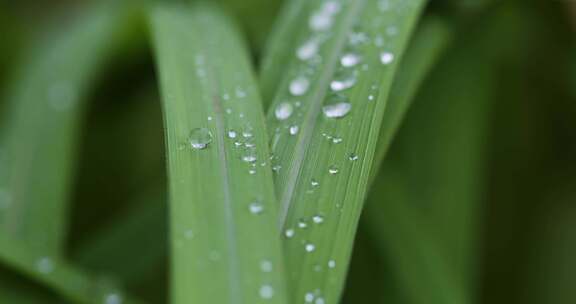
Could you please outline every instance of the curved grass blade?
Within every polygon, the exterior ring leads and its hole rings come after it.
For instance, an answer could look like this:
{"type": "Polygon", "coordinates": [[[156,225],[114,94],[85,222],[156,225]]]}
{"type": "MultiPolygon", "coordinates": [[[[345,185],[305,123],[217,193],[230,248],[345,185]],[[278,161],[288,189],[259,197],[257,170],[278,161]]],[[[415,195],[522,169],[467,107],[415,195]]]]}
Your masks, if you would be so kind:
{"type": "Polygon", "coordinates": [[[273,73],[283,73],[268,119],[271,135],[277,194],[281,207],[279,224],[286,235],[285,250],[290,277],[289,282],[296,299],[315,299],[328,302],[337,302],[343,285],[358,220],[366,194],[370,170],[382,117],[396,66],[424,1],[366,1],[326,1],[301,3],[297,1],[291,5],[300,9],[293,25],[294,31],[284,31],[297,37],[298,44],[290,46],[290,59],[270,59],[261,77],[279,77],[273,73]],[[287,62],[287,69],[280,66],[282,61],[287,62]]]}
{"type": "Polygon", "coordinates": [[[257,90],[243,44],[230,21],[215,8],[199,4],[192,9],[184,6],[159,6],[154,9],[151,18],[161,82],[167,141],[171,227],[173,303],[285,303],[281,245],[275,225],[277,217],[272,175],[269,164],[264,119],[257,90]]]}
{"type": "Polygon", "coordinates": [[[10,108],[2,127],[3,135],[0,139],[0,232],[22,242],[24,246],[47,255],[56,256],[61,253],[65,236],[68,199],[77,137],[84,106],[85,96],[107,53],[126,28],[124,23],[133,21],[127,17],[127,5],[105,4],[90,11],[64,31],[36,47],[21,71],[9,96],[10,108]]]}
{"type": "Polygon", "coordinates": [[[48,287],[64,298],[74,303],[83,303],[87,304],[98,303],[110,303],[113,299],[117,304],[119,300],[123,303],[140,303],[136,301],[124,297],[119,290],[112,288],[104,282],[93,280],[80,271],[68,265],[61,260],[43,256],[37,256],[30,254],[27,248],[21,246],[15,245],[12,240],[0,235],[0,262],[12,269],[39,283],[48,287]]]}

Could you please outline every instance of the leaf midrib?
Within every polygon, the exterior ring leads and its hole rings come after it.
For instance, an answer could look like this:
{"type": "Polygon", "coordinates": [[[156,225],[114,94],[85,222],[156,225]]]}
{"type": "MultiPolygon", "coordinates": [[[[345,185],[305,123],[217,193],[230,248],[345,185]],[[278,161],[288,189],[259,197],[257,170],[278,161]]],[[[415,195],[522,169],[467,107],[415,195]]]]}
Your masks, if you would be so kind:
{"type": "Polygon", "coordinates": [[[344,11],[349,13],[343,21],[344,32],[336,41],[335,46],[329,54],[326,67],[322,72],[317,86],[313,96],[311,110],[306,113],[303,125],[304,125],[302,135],[298,137],[296,147],[294,152],[295,156],[290,169],[283,193],[280,197],[280,215],[279,228],[281,232],[286,223],[290,207],[299,176],[301,171],[303,162],[315,129],[322,106],[323,101],[327,91],[327,87],[337,65],[337,58],[344,46],[349,30],[353,25],[363,6],[366,0],[352,1],[353,8],[344,11]]]}

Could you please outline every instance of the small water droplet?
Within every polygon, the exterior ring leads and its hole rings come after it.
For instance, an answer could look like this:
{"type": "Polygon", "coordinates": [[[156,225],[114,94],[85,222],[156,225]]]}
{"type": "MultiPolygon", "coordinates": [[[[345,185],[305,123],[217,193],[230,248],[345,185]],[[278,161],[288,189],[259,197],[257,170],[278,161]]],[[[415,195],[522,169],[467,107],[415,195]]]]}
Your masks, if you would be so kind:
{"type": "Polygon", "coordinates": [[[314,223],[319,224],[323,223],[324,219],[324,217],[320,215],[314,215],[312,219],[314,223]]]}
{"type": "Polygon", "coordinates": [[[195,128],[190,132],[188,141],[193,149],[205,149],[212,141],[212,135],[210,131],[206,128],[195,128]]]}
{"type": "Polygon", "coordinates": [[[262,272],[272,272],[273,268],[273,265],[271,261],[267,260],[262,260],[260,263],[260,268],[262,272]]]}
{"type": "Polygon", "coordinates": [[[296,135],[299,131],[299,127],[295,125],[291,126],[290,125],[289,131],[290,135],[296,135]]]}
{"type": "Polygon", "coordinates": [[[273,287],[269,285],[263,285],[260,287],[259,294],[262,299],[270,299],[273,297],[274,293],[273,287]]]}
{"type": "Polygon", "coordinates": [[[310,243],[307,243],[305,246],[305,251],[307,252],[311,252],[315,251],[316,248],[314,244],[310,243]]]}
{"type": "Polygon", "coordinates": [[[334,144],[338,144],[342,142],[344,140],[340,137],[334,137],[333,136],[332,141],[334,144]]]}
{"type": "Polygon", "coordinates": [[[328,263],[328,267],[333,269],[334,268],[336,267],[336,263],[335,260],[329,260],[328,263]]]}
{"type": "Polygon", "coordinates": [[[311,186],[313,187],[317,187],[319,186],[319,182],[315,179],[312,179],[311,182],[311,186]]]}
{"type": "Polygon", "coordinates": [[[212,116],[208,116],[207,119],[208,121],[212,121],[213,120],[212,116]]]}
{"type": "Polygon", "coordinates": [[[357,157],[359,156],[353,153],[352,152],[349,156],[349,160],[351,161],[355,161],[358,160],[359,157],[357,157]]]}
{"type": "Polygon", "coordinates": [[[311,16],[309,20],[309,25],[311,30],[316,31],[323,31],[328,30],[332,26],[333,20],[332,16],[331,15],[320,12],[321,13],[316,13],[311,16]]]}
{"type": "Polygon", "coordinates": [[[227,135],[228,135],[229,138],[236,138],[237,136],[237,132],[233,130],[229,130],[227,135]]]}
{"type": "Polygon", "coordinates": [[[330,174],[334,175],[338,173],[339,172],[339,168],[337,166],[333,165],[331,165],[328,170],[330,174]]]}
{"type": "Polygon", "coordinates": [[[262,203],[257,201],[250,203],[249,208],[250,213],[255,214],[260,214],[264,211],[264,207],[262,203]]]}
{"type": "Polygon", "coordinates": [[[325,300],[321,297],[320,297],[316,299],[314,303],[315,304],[325,304],[325,300]]]}
{"type": "Polygon", "coordinates": [[[244,98],[248,95],[247,94],[241,87],[237,87],[235,91],[236,97],[242,99],[240,98],[244,98]]]}
{"type": "Polygon", "coordinates": [[[369,95],[368,98],[369,101],[373,101],[375,97],[373,96],[375,95],[369,95]]]}
{"type": "Polygon", "coordinates": [[[246,138],[252,138],[253,136],[253,134],[251,130],[244,130],[242,133],[243,137],[246,138]]]}
{"type": "Polygon", "coordinates": [[[301,96],[305,94],[308,90],[310,84],[308,79],[304,77],[298,77],[291,82],[289,86],[289,92],[294,96],[301,96]]]}
{"type": "Polygon", "coordinates": [[[313,303],[315,297],[314,293],[310,292],[308,292],[306,293],[304,298],[306,303],[313,303]]]}
{"type": "Polygon", "coordinates": [[[51,273],[54,269],[54,264],[51,258],[47,257],[42,257],[36,261],[36,268],[40,273],[47,274],[51,273]]]}
{"type": "Polygon", "coordinates": [[[307,224],[305,220],[304,219],[300,219],[298,222],[298,224],[297,224],[299,228],[303,229],[307,228],[308,225],[307,224]]]}
{"type": "Polygon", "coordinates": [[[285,231],[285,235],[287,238],[291,238],[294,237],[295,233],[294,229],[286,229],[285,231]]]}
{"type": "Polygon", "coordinates": [[[249,150],[249,154],[243,156],[242,159],[244,162],[253,163],[257,161],[257,158],[255,154],[250,151],[249,150]]]}
{"type": "Polygon", "coordinates": [[[343,102],[338,102],[329,104],[324,106],[322,110],[323,110],[324,115],[328,118],[340,118],[345,117],[350,111],[352,106],[349,102],[341,101],[343,102]]]}
{"type": "Polygon", "coordinates": [[[319,46],[317,41],[312,39],[307,41],[303,44],[297,49],[296,54],[299,59],[304,61],[312,58],[317,54],[319,46]]]}
{"type": "Polygon", "coordinates": [[[346,54],[345,54],[341,57],[340,62],[343,67],[352,67],[357,65],[361,61],[361,57],[357,54],[353,53],[348,53],[346,54]]]}
{"type": "Polygon", "coordinates": [[[272,165],[272,170],[275,172],[279,172],[282,167],[280,166],[282,165],[274,165],[273,167],[272,165]]]}
{"type": "Polygon", "coordinates": [[[293,111],[293,105],[287,102],[282,102],[276,107],[275,112],[275,117],[279,120],[285,120],[289,118],[292,115],[293,111]]]}
{"type": "Polygon", "coordinates": [[[394,60],[394,54],[393,54],[389,52],[382,52],[380,55],[380,60],[382,64],[387,65],[393,62],[394,60]]]}
{"type": "Polygon", "coordinates": [[[250,168],[248,172],[251,176],[252,175],[256,174],[256,169],[252,168],[251,169],[250,168]]]}

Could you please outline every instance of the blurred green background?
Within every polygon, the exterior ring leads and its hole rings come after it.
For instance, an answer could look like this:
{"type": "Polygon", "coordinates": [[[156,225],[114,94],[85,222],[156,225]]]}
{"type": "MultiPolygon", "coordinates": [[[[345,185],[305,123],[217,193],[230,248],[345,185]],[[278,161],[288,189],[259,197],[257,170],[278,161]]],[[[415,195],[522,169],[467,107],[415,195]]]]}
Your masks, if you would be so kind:
{"type": "MultiPolygon", "coordinates": [[[[539,303],[562,304],[576,303],[576,106],[576,1],[487,0],[431,0],[424,14],[438,16],[448,23],[454,36],[419,90],[394,141],[372,190],[360,225],[343,303],[539,303]]],[[[165,160],[161,116],[156,76],[144,22],[136,17],[125,40],[105,62],[91,87],[79,134],[79,144],[75,161],[66,255],[73,264],[101,278],[102,284],[121,285],[132,294],[151,303],[165,303],[167,295],[167,228],[165,160]]],[[[0,125],[11,114],[7,92],[31,52],[39,52],[39,46],[95,4],[89,1],[20,1],[0,1],[0,125]]],[[[265,39],[282,4],[280,0],[220,0],[241,24],[250,43],[255,65],[260,61],[265,39]]],[[[0,303],[61,303],[56,295],[0,262],[0,303]]],[[[145,4],[136,0],[135,9],[145,4]]]]}

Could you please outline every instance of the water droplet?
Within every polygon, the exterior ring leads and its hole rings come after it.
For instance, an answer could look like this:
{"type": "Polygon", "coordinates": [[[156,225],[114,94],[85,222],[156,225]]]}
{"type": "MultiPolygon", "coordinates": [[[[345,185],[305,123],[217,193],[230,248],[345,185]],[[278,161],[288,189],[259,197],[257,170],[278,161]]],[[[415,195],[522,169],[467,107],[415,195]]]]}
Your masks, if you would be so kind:
{"type": "Polygon", "coordinates": [[[271,261],[267,260],[262,260],[260,263],[260,268],[262,272],[272,272],[273,268],[273,265],[271,261]]]}
{"type": "Polygon", "coordinates": [[[334,175],[338,173],[339,171],[338,167],[334,165],[331,165],[328,170],[330,174],[334,175]]]}
{"type": "Polygon", "coordinates": [[[54,269],[54,264],[51,258],[47,257],[42,257],[36,261],[36,268],[40,273],[47,274],[51,273],[54,269]]]}
{"type": "Polygon", "coordinates": [[[104,296],[104,304],[119,304],[123,303],[123,299],[121,295],[117,293],[110,293],[104,296]]]}
{"type": "Polygon", "coordinates": [[[355,161],[358,160],[359,157],[355,154],[353,153],[352,152],[349,156],[349,160],[351,161],[355,161]]]}
{"type": "Polygon", "coordinates": [[[316,249],[315,245],[311,243],[307,243],[305,246],[305,251],[308,252],[312,252],[316,249]]]}
{"type": "Polygon", "coordinates": [[[289,118],[292,115],[293,111],[293,105],[287,102],[282,102],[276,107],[275,112],[275,117],[279,120],[285,120],[289,118]]]}
{"type": "Polygon", "coordinates": [[[359,55],[354,53],[347,53],[341,57],[340,62],[343,67],[352,67],[360,63],[361,59],[359,55]]]}
{"type": "Polygon", "coordinates": [[[310,39],[312,40],[309,40],[303,44],[297,49],[296,54],[299,59],[304,61],[312,58],[317,54],[319,47],[318,43],[316,40],[310,39]]]}
{"type": "Polygon", "coordinates": [[[257,158],[255,154],[250,151],[249,154],[243,156],[242,159],[244,162],[253,163],[257,161],[257,158]]]}
{"type": "Polygon", "coordinates": [[[331,90],[335,92],[338,92],[346,90],[352,87],[353,87],[356,82],[356,75],[352,72],[342,72],[337,75],[336,75],[334,80],[331,81],[330,86],[331,90]]]}
{"type": "Polygon", "coordinates": [[[307,224],[305,220],[304,219],[300,219],[298,222],[298,227],[302,229],[303,229],[307,228],[307,224]]]}
{"type": "Polygon", "coordinates": [[[225,100],[229,100],[230,99],[230,95],[228,93],[224,93],[222,96],[223,99],[225,100]]]}
{"type": "Polygon", "coordinates": [[[315,304],[325,304],[325,300],[321,297],[320,297],[316,299],[314,303],[315,304]]]}
{"type": "Polygon", "coordinates": [[[335,260],[329,260],[328,263],[328,267],[330,268],[334,268],[336,267],[336,263],[335,260]]]}
{"type": "Polygon", "coordinates": [[[308,292],[306,293],[304,298],[306,303],[311,303],[313,302],[315,297],[314,293],[310,292],[308,292]]]}
{"type": "Polygon", "coordinates": [[[299,131],[299,127],[295,125],[291,126],[290,125],[289,131],[290,135],[296,135],[299,131]]]}
{"type": "Polygon", "coordinates": [[[264,207],[261,202],[255,201],[257,202],[254,202],[250,203],[249,208],[250,213],[255,214],[260,214],[264,211],[264,207]]]}
{"type": "Polygon", "coordinates": [[[264,299],[270,299],[273,297],[274,293],[273,287],[269,285],[262,285],[260,288],[259,293],[260,297],[264,299]]]}
{"type": "Polygon", "coordinates": [[[320,215],[314,215],[312,219],[314,223],[319,224],[323,223],[324,219],[324,217],[320,215]]]}
{"type": "Polygon", "coordinates": [[[373,96],[375,95],[369,95],[368,98],[369,101],[373,101],[375,97],[373,96]]]}
{"type": "Polygon", "coordinates": [[[228,133],[228,137],[231,138],[236,138],[237,136],[237,132],[233,130],[229,130],[228,133]]]}
{"type": "Polygon", "coordinates": [[[380,55],[380,60],[382,64],[387,65],[393,62],[394,60],[394,54],[393,54],[389,52],[382,52],[380,55]]]}
{"type": "Polygon", "coordinates": [[[309,25],[311,30],[316,31],[323,31],[328,30],[332,26],[333,20],[332,16],[328,14],[322,13],[324,12],[320,12],[312,15],[309,20],[309,25]]]}
{"type": "Polygon", "coordinates": [[[311,182],[311,186],[313,187],[317,187],[319,186],[319,182],[315,179],[312,179],[311,182]]]}
{"type": "Polygon", "coordinates": [[[252,175],[256,174],[256,169],[252,168],[251,169],[250,168],[248,172],[251,176],[252,175]]]}
{"type": "Polygon", "coordinates": [[[298,77],[291,82],[289,86],[289,92],[294,96],[301,96],[305,94],[308,90],[310,84],[308,79],[304,77],[298,77]]]}
{"type": "Polygon", "coordinates": [[[210,131],[206,128],[198,128],[194,129],[190,132],[188,141],[193,149],[205,149],[212,141],[212,135],[210,131]]]}
{"type": "Polygon", "coordinates": [[[235,91],[236,97],[241,99],[242,98],[246,97],[247,95],[247,94],[241,87],[237,87],[235,91]]]}
{"type": "Polygon", "coordinates": [[[224,111],[228,114],[232,114],[232,109],[230,108],[228,108],[224,111]]]}
{"type": "Polygon", "coordinates": [[[294,229],[286,229],[285,231],[285,235],[287,238],[291,238],[294,237],[295,233],[294,229]]]}
{"type": "Polygon", "coordinates": [[[279,172],[282,167],[280,166],[282,165],[274,165],[272,168],[273,171],[275,172],[279,172]]]}
{"type": "Polygon", "coordinates": [[[346,102],[336,102],[338,103],[334,103],[326,105],[322,108],[324,115],[328,118],[340,118],[344,117],[350,112],[351,108],[352,107],[350,103],[346,102]]]}
{"type": "Polygon", "coordinates": [[[245,138],[252,138],[253,136],[253,134],[251,130],[250,129],[246,129],[248,130],[245,130],[242,132],[242,136],[245,138]]]}
{"type": "Polygon", "coordinates": [[[334,137],[333,136],[332,141],[334,144],[338,144],[342,142],[344,140],[340,137],[334,137]]]}
{"type": "Polygon", "coordinates": [[[208,121],[212,121],[213,117],[212,119],[212,116],[208,116],[207,119],[208,121]]]}

